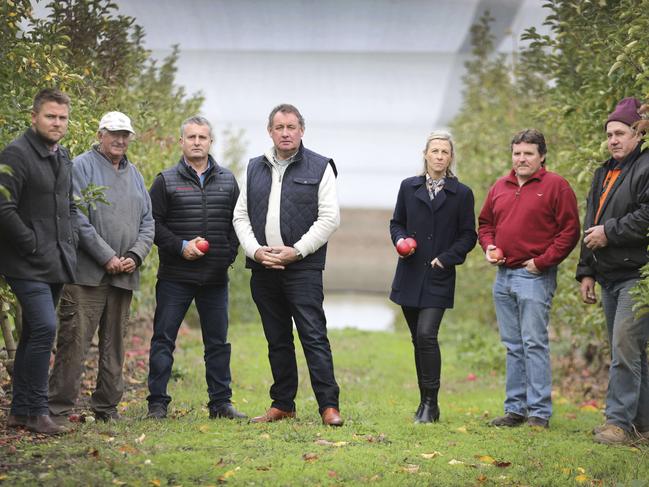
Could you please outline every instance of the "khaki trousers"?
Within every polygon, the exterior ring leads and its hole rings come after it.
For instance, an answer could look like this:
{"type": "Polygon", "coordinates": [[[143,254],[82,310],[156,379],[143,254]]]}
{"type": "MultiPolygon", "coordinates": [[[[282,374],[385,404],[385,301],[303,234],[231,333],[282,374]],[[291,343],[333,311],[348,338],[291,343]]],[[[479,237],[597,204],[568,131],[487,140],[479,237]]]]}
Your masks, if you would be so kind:
{"type": "Polygon", "coordinates": [[[122,369],[125,355],[124,343],[133,291],[106,285],[94,286],[64,285],[59,308],[59,322],[55,361],[49,381],[49,410],[52,415],[68,415],[74,407],[79,394],[82,373],[85,369],[85,360],[95,332],[99,327],[99,358],[96,388],[91,397],[91,409],[96,412],[105,413],[115,412],[123,394],[124,386],[122,369]]]}

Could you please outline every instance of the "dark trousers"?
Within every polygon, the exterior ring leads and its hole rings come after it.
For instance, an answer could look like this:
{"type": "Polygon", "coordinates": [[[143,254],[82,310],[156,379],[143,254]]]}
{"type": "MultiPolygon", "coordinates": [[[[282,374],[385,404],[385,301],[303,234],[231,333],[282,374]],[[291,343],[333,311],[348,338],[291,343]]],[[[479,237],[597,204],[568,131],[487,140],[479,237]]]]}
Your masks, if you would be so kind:
{"type": "Polygon", "coordinates": [[[62,285],[6,277],[6,280],[15,295],[22,309],[22,331],[15,355],[12,389],[13,393],[11,409],[11,414],[29,416],[48,415],[48,375],[51,352],[56,332],[56,308],[62,285]]]}
{"type": "Polygon", "coordinates": [[[215,408],[230,401],[232,394],[230,386],[231,381],[230,366],[231,347],[227,341],[228,319],[228,285],[214,286],[202,286],[158,279],[156,286],[156,308],[154,318],[154,327],[150,351],[148,385],[150,394],[147,398],[149,405],[160,404],[167,406],[172,399],[167,393],[167,385],[171,374],[173,362],[173,353],[179,328],[193,299],[199,315],[204,347],[204,357],[209,399],[208,407],[215,408]]]}
{"type": "Polygon", "coordinates": [[[68,284],[63,287],[59,309],[59,324],[55,360],[49,382],[49,412],[54,415],[67,415],[72,412],[79,394],[82,374],[85,368],[84,363],[97,327],[99,338],[99,358],[96,387],[91,397],[91,409],[96,412],[109,414],[115,411],[123,395],[124,383],[122,370],[125,356],[124,339],[126,335],[132,291],[115,287],[105,284],[97,286],[85,286],[68,284]]]}
{"type": "Polygon", "coordinates": [[[441,362],[441,355],[438,340],[438,334],[445,308],[421,308],[401,307],[410,330],[413,344],[418,381],[420,389],[438,390],[440,386],[441,362]]]}
{"type": "Polygon", "coordinates": [[[269,356],[274,382],[270,390],[272,406],[285,411],[294,411],[298,384],[298,373],[294,346],[293,325],[294,321],[304,352],[309,371],[311,382],[319,407],[320,412],[329,407],[338,408],[339,388],[335,380],[331,350],[327,335],[325,314],[322,306],[323,300],[322,271],[316,270],[277,271],[273,270],[253,270],[251,278],[251,292],[260,314],[264,331],[268,344],[269,356]]]}

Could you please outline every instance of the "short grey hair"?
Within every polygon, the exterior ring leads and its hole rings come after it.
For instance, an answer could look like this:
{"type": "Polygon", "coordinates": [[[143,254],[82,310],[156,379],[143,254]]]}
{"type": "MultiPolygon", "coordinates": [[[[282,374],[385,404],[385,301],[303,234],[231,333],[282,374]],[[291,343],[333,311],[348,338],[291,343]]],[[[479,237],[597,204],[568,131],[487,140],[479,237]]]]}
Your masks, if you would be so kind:
{"type": "Polygon", "coordinates": [[[285,103],[277,106],[270,112],[268,119],[268,124],[267,128],[270,130],[272,127],[274,117],[278,112],[285,113],[290,113],[294,114],[297,118],[300,126],[303,131],[305,128],[305,121],[303,117],[299,111],[296,106],[289,104],[285,103]]]}
{"type": "Polygon", "coordinates": [[[180,129],[180,133],[181,139],[184,135],[184,130],[186,126],[191,124],[205,126],[209,127],[209,134],[211,139],[213,139],[213,131],[211,123],[204,117],[196,115],[188,118],[181,123],[180,129]]]}
{"type": "Polygon", "coordinates": [[[429,148],[431,142],[435,140],[441,140],[446,141],[450,144],[451,152],[451,161],[447,170],[446,176],[451,177],[455,177],[456,168],[456,164],[454,142],[452,135],[450,132],[443,130],[435,130],[427,137],[425,147],[423,151],[424,156],[423,159],[423,175],[425,175],[427,171],[427,166],[425,156],[429,148]]]}

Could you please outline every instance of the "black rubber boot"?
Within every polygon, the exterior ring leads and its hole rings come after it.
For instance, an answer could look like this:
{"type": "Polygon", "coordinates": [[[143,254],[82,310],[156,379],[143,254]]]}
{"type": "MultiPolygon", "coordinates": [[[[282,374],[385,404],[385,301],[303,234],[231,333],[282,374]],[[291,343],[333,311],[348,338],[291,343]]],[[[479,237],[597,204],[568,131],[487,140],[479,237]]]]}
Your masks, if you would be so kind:
{"type": "Polygon", "coordinates": [[[437,400],[438,396],[438,389],[429,389],[424,391],[423,406],[419,415],[415,420],[415,423],[426,423],[437,422],[440,416],[440,412],[437,400]]]}

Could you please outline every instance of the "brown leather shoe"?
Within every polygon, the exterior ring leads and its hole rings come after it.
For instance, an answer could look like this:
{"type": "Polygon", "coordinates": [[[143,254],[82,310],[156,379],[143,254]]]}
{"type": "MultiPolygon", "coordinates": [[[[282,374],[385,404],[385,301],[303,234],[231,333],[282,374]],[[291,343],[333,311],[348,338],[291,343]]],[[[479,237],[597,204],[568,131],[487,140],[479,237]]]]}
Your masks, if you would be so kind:
{"type": "Polygon", "coordinates": [[[23,427],[27,425],[28,416],[18,415],[9,414],[7,418],[7,426],[8,428],[12,428],[23,427]]]}
{"type": "Polygon", "coordinates": [[[29,416],[26,425],[28,430],[41,434],[52,435],[62,434],[68,432],[67,428],[58,425],[51,419],[49,415],[40,415],[36,416],[29,416]]]}
{"type": "Polygon", "coordinates": [[[279,421],[284,419],[295,418],[296,414],[295,411],[284,411],[274,407],[269,408],[265,414],[260,416],[254,417],[249,421],[255,423],[265,423],[279,421]]]}
{"type": "Polygon", "coordinates": [[[339,410],[332,407],[330,407],[325,409],[322,413],[322,421],[324,425],[331,426],[342,426],[344,422],[340,415],[339,410]]]}

